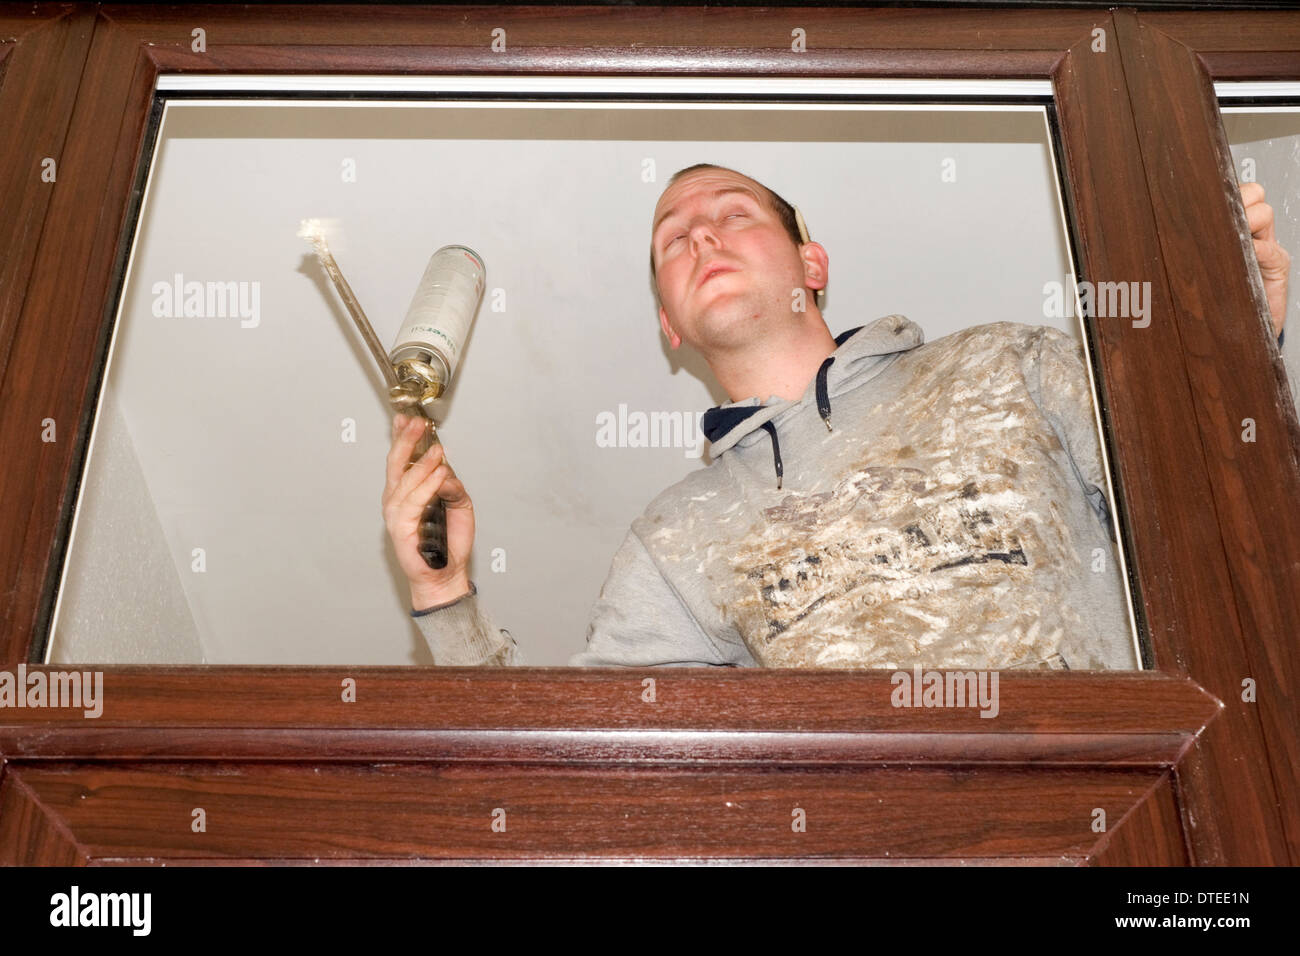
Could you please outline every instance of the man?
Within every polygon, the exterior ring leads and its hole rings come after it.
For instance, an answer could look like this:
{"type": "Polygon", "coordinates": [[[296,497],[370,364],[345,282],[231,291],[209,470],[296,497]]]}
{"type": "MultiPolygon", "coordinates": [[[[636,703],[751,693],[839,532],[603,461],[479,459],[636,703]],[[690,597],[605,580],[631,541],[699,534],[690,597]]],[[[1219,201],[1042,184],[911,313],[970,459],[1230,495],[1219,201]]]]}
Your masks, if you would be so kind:
{"type": "MultiPolygon", "coordinates": [[[[684,342],[699,351],[732,401],[704,415],[714,460],[657,496],[629,528],[594,608],[586,649],[571,658],[574,665],[1061,668],[1102,669],[1139,667],[1129,630],[1081,348],[1059,330],[1002,322],[965,329],[926,345],[916,324],[894,314],[832,337],[813,294],[828,284],[828,253],[804,234],[794,209],[767,187],[733,170],[701,163],[676,173],[657,203],[652,226],[651,266],[662,328],[674,350],[684,342]]],[[[409,470],[406,464],[422,425],[396,416],[383,507],[390,538],[411,586],[413,613],[439,665],[519,664],[523,659],[511,636],[480,607],[467,569],[474,533],[473,503],[436,446],[409,470]],[[447,501],[449,561],[439,572],[426,568],[415,547],[421,507],[436,493],[447,501]]],[[[1278,332],[1285,314],[1287,255],[1275,242],[1261,187],[1242,187],[1278,332]]]]}

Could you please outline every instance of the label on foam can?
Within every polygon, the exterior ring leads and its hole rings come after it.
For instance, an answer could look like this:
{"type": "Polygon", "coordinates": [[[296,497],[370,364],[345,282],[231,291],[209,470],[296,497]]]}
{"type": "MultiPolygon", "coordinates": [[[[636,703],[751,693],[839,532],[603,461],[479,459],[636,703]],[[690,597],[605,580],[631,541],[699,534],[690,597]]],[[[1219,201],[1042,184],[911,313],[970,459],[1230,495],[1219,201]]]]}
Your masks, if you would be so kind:
{"type": "Polygon", "coordinates": [[[413,346],[422,346],[437,352],[448,364],[448,382],[454,374],[462,348],[467,338],[484,291],[485,269],[482,259],[473,250],[461,245],[443,246],[431,257],[397,336],[390,358],[413,346]]]}

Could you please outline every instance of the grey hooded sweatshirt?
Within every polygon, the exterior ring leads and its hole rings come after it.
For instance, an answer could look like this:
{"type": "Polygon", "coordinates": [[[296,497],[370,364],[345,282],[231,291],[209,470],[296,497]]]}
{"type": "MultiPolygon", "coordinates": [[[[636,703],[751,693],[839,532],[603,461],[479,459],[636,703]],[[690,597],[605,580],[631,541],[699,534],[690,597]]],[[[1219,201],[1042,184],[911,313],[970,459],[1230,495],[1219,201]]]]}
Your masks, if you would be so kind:
{"type": "MultiPolygon", "coordinates": [[[[705,665],[903,669],[908,667],[1126,669],[1138,667],[1112,531],[1089,384],[1080,344],[1055,328],[1001,322],[968,328],[924,345],[922,329],[899,314],[844,332],[799,401],[752,398],[710,409],[702,420],[714,460],[659,494],[630,526],[593,608],[586,648],[571,659],[571,665],[705,665]]],[[[440,666],[524,663],[510,632],[497,627],[472,590],[449,604],[412,612],[440,666]]]]}

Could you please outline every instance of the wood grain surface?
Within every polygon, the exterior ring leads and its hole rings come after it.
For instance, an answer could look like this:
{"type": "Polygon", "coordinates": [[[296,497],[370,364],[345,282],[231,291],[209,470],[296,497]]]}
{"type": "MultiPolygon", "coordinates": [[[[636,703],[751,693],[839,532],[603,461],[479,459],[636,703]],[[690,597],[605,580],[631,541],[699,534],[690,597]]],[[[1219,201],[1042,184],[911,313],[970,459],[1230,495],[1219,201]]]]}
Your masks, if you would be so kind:
{"type": "Polygon", "coordinates": [[[1173,864],[1300,863],[1295,643],[1300,624],[1300,433],[1258,295],[1211,80],[1300,78],[1300,12],[1223,13],[1086,9],[788,9],[597,7],[170,6],[0,5],[0,104],[8,126],[0,196],[0,527],[0,670],[35,658],[46,634],[143,174],[154,83],[160,72],[1028,78],[1051,80],[1063,184],[1083,279],[1151,282],[1152,323],[1090,318],[1087,329],[1150,671],[1001,676],[1000,713],[891,708],[889,674],[533,669],[502,671],[417,668],[107,668],[103,717],[19,708],[0,710],[0,862],[428,862],[476,859],[790,859],[874,862],[1173,864]],[[58,159],[55,187],[39,182],[40,156],[58,159]],[[1249,446],[1233,438],[1251,416],[1262,438],[1249,446]],[[489,50],[491,28],[507,29],[509,55],[489,50]],[[807,30],[808,53],[789,52],[793,27],[807,30]],[[58,442],[38,441],[44,419],[58,422],[58,442]],[[1242,679],[1257,681],[1258,703],[1241,701],[1242,679]],[[341,681],[357,680],[357,703],[341,701],[341,681]],[[190,30],[206,30],[207,52],[192,52],[190,30]],[[189,815],[202,805],[209,829],[195,834],[189,815]],[[644,678],[656,679],[656,703],[640,699],[644,678]],[[806,810],[807,832],[791,830],[793,808],[806,810]],[[506,832],[490,829],[493,809],[506,810],[506,832]]]}

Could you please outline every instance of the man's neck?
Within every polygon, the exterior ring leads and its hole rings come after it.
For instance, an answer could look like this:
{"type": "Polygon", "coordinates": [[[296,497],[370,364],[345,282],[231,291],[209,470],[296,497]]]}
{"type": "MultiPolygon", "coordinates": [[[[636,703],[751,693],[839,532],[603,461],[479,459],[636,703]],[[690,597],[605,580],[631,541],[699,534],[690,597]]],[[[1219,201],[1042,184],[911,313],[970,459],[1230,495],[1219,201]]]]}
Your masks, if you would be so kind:
{"type": "Polygon", "coordinates": [[[716,379],[733,402],[756,396],[762,402],[774,395],[792,401],[800,400],[822,363],[837,349],[834,337],[818,314],[808,316],[808,320],[792,331],[790,335],[777,339],[770,338],[757,341],[752,348],[711,357],[710,366],[716,379]]]}

